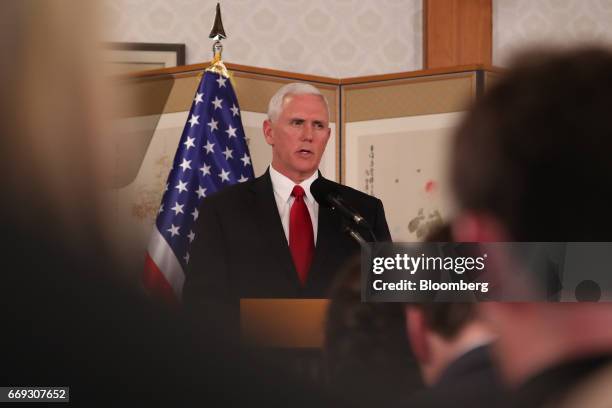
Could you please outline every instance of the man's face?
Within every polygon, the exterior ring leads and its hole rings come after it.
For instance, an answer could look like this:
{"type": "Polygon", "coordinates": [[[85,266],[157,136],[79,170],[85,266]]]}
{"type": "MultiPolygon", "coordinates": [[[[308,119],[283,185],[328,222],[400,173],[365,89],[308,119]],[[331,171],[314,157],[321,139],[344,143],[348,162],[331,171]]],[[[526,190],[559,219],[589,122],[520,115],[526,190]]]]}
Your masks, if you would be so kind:
{"type": "Polygon", "coordinates": [[[284,98],[282,111],[277,119],[273,121],[268,120],[264,122],[263,129],[267,144],[272,145],[272,164],[275,169],[295,182],[298,183],[309,177],[318,169],[320,161],[330,135],[329,120],[325,103],[321,96],[309,94],[301,95],[288,95],[284,98]]]}

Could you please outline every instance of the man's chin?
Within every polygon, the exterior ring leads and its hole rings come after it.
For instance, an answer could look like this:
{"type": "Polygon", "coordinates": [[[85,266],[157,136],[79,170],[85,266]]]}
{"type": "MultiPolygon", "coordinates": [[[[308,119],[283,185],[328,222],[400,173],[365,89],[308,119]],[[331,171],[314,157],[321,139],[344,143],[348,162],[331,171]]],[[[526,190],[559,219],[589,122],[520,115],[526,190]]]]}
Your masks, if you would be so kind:
{"type": "Polygon", "coordinates": [[[319,162],[313,159],[304,159],[299,161],[295,167],[295,170],[299,172],[304,174],[306,173],[311,174],[318,169],[319,162]]]}
{"type": "Polygon", "coordinates": [[[297,171],[300,175],[302,179],[304,179],[308,178],[317,171],[318,167],[319,166],[315,167],[309,166],[311,167],[303,167],[295,170],[297,170],[297,171]]]}

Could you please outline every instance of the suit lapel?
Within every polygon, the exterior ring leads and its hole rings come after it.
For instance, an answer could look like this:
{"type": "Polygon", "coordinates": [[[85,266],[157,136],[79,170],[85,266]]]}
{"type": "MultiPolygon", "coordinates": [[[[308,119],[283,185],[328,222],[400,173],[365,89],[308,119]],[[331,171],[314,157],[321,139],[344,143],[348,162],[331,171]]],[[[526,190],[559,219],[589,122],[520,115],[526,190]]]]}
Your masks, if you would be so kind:
{"type": "Polygon", "coordinates": [[[259,229],[261,237],[267,241],[267,247],[271,252],[272,258],[278,261],[279,267],[293,285],[297,288],[301,287],[293,262],[287,241],[280,218],[269,173],[267,170],[264,175],[258,178],[253,185],[253,191],[255,194],[255,219],[259,229]]]}

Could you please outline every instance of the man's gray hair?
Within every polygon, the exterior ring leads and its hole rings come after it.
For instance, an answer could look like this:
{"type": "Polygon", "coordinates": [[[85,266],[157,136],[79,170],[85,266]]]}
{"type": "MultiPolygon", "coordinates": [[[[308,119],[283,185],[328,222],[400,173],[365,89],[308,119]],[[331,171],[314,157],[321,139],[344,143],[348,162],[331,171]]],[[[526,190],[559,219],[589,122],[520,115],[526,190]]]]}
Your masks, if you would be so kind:
{"type": "Polygon", "coordinates": [[[312,85],[304,83],[291,83],[286,85],[285,85],[278,90],[270,100],[267,114],[269,120],[274,121],[279,117],[282,111],[285,97],[289,95],[302,95],[306,94],[317,95],[321,97],[325,104],[329,119],[330,113],[329,106],[327,100],[317,88],[312,85]]]}

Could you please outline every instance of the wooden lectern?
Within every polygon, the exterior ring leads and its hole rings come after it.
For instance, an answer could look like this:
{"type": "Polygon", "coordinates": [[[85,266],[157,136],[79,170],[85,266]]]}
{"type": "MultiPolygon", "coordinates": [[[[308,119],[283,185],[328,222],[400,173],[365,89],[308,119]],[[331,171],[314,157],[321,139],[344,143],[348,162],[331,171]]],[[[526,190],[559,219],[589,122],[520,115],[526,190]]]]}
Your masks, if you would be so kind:
{"type": "Polygon", "coordinates": [[[295,375],[316,383],[324,384],[326,376],[323,355],[325,321],[329,299],[240,299],[240,324],[241,342],[247,349],[256,350],[258,355],[266,361],[275,363],[286,368],[295,375]]]}
{"type": "Polygon", "coordinates": [[[323,346],[324,338],[325,317],[329,301],[328,299],[240,299],[240,318],[241,340],[243,344],[271,348],[279,348],[300,349],[304,348],[319,349],[323,346]]]}

